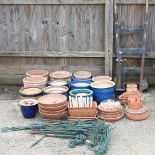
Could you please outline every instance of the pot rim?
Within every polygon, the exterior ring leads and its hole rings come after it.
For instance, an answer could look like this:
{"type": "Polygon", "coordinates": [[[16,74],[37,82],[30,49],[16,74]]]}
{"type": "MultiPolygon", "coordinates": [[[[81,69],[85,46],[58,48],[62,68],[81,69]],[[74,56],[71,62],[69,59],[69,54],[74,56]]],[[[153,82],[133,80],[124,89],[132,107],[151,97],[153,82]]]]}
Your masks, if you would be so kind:
{"type": "Polygon", "coordinates": [[[31,98],[27,99],[24,99],[20,100],[19,105],[26,107],[32,107],[38,105],[39,102],[37,102],[39,101],[31,98]],[[31,100],[35,102],[33,105],[26,105],[21,102],[24,102],[26,100],[31,100]]]}
{"type": "Polygon", "coordinates": [[[22,87],[21,89],[20,87],[19,94],[22,96],[34,96],[39,95],[43,93],[43,90],[39,87],[22,87]],[[26,89],[30,89],[28,88],[36,88],[42,91],[39,92],[34,94],[26,94],[22,93],[22,90],[26,89]]]}
{"type": "MultiPolygon", "coordinates": [[[[71,90],[69,93],[69,95],[76,97],[77,95],[72,93],[75,91],[78,91],[84,93],[85,93],[86,91],[90,93],[86,95],[86,97],[88,96],[92,96],[93,95],[93,91],[89,89],[73,89],[75,90],[71,90]]],[[[84,97],[85,97],[85,96],[84,96],[84,97]]]]}
{"type": "Polygon", "coordinates": [[[90,86],[93,88],[100,89],[106,89],[111,88],[115,86],[115,82],[107,80],[101,80],[103,81],[98,81],[92,82],[90,86]],[[111,83],[111,86],[103,88],[104,87],[98,87],[93,85],[97,84],[100,85],[98,84],[102,82],[106,83],[104,82],[111,83]]]}
{"type": "Polygon", "coordinates": [[[69,91],[69,88],[66,86],[48,86],[44,88],[43,91],[44,93],[51,94],[58,94],[56,93],[51,93],[47,92],[48,89],[57,88],[61,88],[65,90],[61,93],[65,93],[69,91]]]}
{"type": "Polygon", "coordinates": [[[47,77],[49,74],[50,73],[46,70],[30,70],[26,72],[26,75],[29,77],[47,77]],[[32,72],[42,72],[42,74],[34,75],[33,76],[32,72]]]}
{"type": "Polygon", "coordinates": [[[23,77],[23,82],[26,83],[35,85],[36,84],[45,84],[47,81],[47,77],[25,77],[24,79],[23,77]],[[34,81],[30,81],[28,80],[33,79],[34,81]],[[35,78],[37,80],[37,79],[40,81],[36,81],[35,82],[35,78]]]}
{"type": "Polygon", "coordinates": [[[72,74],[71,72],[67,71],[54,71],[56,72],[51,72],[50,74],[50,78],[57,79],[64,79],[71,78],[72,74]],[[66,73],[67,75],[63,77],[58,77],[56,74],[59,73],[63,73],[61,74],[66,73]]]}
{"type": "Polygon", "coordinates": [[[100,76],[96,76],[92,78],[93,83],[94,82],[99,81],[109,81],[107,80],[111,81],[113,79],[109,76],[99,75],[100,76]],[[104,80],[103,79],[101,80],[95,80],[95,78],[101,78],[99,77],[104,78],[102,77],[109,78],[104,80]]]}

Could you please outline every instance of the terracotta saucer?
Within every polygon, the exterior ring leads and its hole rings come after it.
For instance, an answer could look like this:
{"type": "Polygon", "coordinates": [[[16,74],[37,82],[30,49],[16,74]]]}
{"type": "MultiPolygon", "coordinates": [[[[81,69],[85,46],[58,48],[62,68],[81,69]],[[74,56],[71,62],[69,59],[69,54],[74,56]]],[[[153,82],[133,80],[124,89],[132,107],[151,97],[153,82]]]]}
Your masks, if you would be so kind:
{"type": "Polygon", "coordinates": [[[146,106],[143,106],[141,109],[137,110],[128,108],[128,106],[126,106],[125,111],[126,112],[132,114],[140,114],[144,113],[148,110],[146,106]]]}
{"type": "Polygon", "coordinates": [[[49,114],[60,114],[66,111],[67,111],[67,107],[63,108],[65,109],[54,111],[49,111],[43,110],[40,108],[39,107],[39,111],[40,113],[49,114]]]}
{"type": "Polygon", "coordinates": [[[26,74],[27,76],[32,77],[44,77],[48,76],[49,72],[45,70],[29,70],[31,71],[27,71],[26,74]]]}
{"type": "Polygon", "coordinates": [[[39,108],[46,111],[58,111],[63,109],[67,107],[69,105],[66,103],[61,104],[63,105],[57,106],[52,107],[51,105],[51,107],[40,105],[42,104],[39,104],[39,108]]]}
{"type": "Polygon", "coordinates": [[[100,119],[111,122],[121,120],[119,119],[123,118],[124,114],[123,113],[120,117],[112,118],[109,117],[109,118],[100,117],[98,114],[98,116],[100,119]]]}
{"type": "Polygon", "coordinates": [[[41,97],[38,99],[39,103],[41,106],[54,107],[60,106],[65,103],[67,102],[67,97],[61,94],[48,94],[50,95],[45,95],[41,97]]]}
{"type": "Polygon", "coordinates": [[[141,114],[134,114],[126,113],[126,116],[127,118],[135,121],[139,121],[147,119],[149,117],[149,113],[147,110],[145,113],[141,114]]]}
{"type": "Polygon", "coordinates": [[[124,110],[113,112],[105,112],[98,110],[98,113],[102,115],[108,115],[106,114],[116,115],[121,113],[125,111],[124,110]]]}
{"type": "Polygon", "coordinates": [[[65,110],[65,112],[57,114],[51,114],[41,113],[40,111],[41,116],[46,119],[49,119],[56,120],[65,118],[67,116],[67,112],[65,110]]]}
{"type": "Polygon", "coordinates": [[[120,113],[116,115],[116,114],[111,115],[113,114],[109,114],[103,115],[104,114],[99,114],[100,117],[107,118],[116,118],[121,117],[123,113],[120,113]]]}
{"type": "Polygon", "coordinates": [[[74,73],[75,78],[80,79],[87,79],[91,77],[91,73],[86,71],[79,71],[74,73]]]}
{"type": "Polygon", "coordinates": [[[66,79],[71,77],[72,75],[72,73],[67,71],[56,71],[51,73],[50,72],[50,77],[56,79],[66,79]]]}

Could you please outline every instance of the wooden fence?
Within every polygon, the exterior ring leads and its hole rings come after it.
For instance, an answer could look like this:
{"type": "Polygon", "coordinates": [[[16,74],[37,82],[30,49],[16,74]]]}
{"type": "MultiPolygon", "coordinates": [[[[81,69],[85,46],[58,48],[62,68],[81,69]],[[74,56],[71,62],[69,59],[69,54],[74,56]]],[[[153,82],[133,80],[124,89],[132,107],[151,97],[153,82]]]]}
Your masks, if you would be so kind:
{"type": "MultiPolygon", "coordinates": [[[[113,0],[25,0],[0,0],[0,72],[1,70],[0,79],[0,83],[21,83],[26,71],[32,69],[46,69],[50,71],[61,70],[69,70],[73,72],[79,70],[87,70],[93,72],[94,75],[103,74],[112,75],[112,64],[113,66],[113,76],[115,71],[115,62],[113,59],[115,51],[113,30],[114,30],[113,0]]],[[[144,23],[144,19],[143,17],[145,4],[145,0],[117,0],[118,6],[119,21],[122,22],[126,26],[135,27],[133,26],[141,27],[144,23]]],[[[149,78],[149,83],[155,83],[154,73],[155,57],[155,32],[153,31],[155,28],[155,0],[150,0],[149,13],[149,29],[148,50],[146,56],[147,57],[145,71],[149,78]]],[[[126,45],[133,46],[135,38],[131,37],[129,38],[122,39],[122,46],[126,45]]],[[[133,64],[133,65],[138,63],[137,59],[131,57],[128,63],[133,64]]]]}

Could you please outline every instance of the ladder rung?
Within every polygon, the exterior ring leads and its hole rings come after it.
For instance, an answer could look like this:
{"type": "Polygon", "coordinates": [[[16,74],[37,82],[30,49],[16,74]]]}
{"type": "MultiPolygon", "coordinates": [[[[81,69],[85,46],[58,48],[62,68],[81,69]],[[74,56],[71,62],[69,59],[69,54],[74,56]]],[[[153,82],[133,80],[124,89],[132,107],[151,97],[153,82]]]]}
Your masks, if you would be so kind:
{"type": "Polygon", "coordinates": [[[135,73],[141,73],[141,68],[139,67],[133,67],[129,68],[123,68],[123,72],[126,74],[135,73]]]}
{"type": "Polygon", "coordinates": [[[142,28],[118,28],[117,31],[120,35],[124,35],[135,34],[144,34],[144,29],[142,28]]]}
{"type": "Polygon", "coordinates": [[[131,54],[133,55],[137,54],[141,54],[145,53],[145,49],[143,48],[120,48],[119,51],[120,52],[123,54],[129,54],[127,55],[131,54]]]}

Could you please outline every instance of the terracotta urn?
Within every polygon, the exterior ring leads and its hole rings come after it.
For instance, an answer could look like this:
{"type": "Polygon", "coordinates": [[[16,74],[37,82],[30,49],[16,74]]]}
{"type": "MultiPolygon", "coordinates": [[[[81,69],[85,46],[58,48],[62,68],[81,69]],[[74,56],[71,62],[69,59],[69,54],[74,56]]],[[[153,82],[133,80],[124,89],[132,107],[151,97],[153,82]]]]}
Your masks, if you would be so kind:
{"type": "Polygon", "coordinates": [[[142,107],[142,97],[140,95],[136,94],[132,95],[134,94],[128,96],[128,108],[133,109],[141,109],[142,107]]]}

